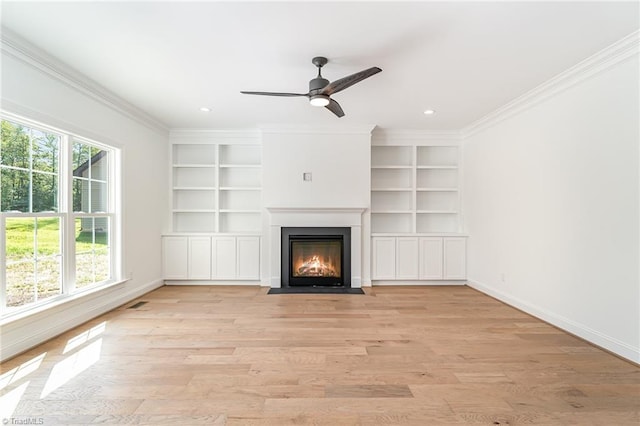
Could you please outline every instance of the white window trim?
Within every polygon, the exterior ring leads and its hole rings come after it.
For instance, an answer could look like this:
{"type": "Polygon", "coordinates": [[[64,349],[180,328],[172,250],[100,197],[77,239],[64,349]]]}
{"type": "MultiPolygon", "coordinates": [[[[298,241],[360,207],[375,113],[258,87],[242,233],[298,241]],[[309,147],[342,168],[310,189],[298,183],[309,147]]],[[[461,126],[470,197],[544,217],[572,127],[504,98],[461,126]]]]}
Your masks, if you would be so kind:
{"type": "Polygon", "coordinates": [[[0,119],[13,122],[45,132],[60,135],[58,195],[58,212],[12,213],[0,212],[0,325],[9,323],[111,287],[123,284],[127,280],[123,279],[122,266],[122,246],[121,242],[122,228],[121,190],[122,180],[121,166],[122,154],[120,146],[110,145],[61,129],[57,128],[5,111],[0,111],[0,119]],[[60,253],[62,257],[61,294],[44,300],[31,303],[6,311],[6,232],[5,219],[10,217],[30,218],[35,217],[59,217],[62,230],[60,253]],[[74,141],[109,151],[110,160],[108,164],[107,178],[108,182],[108,212],[92,213],[73,212],[72,187],[73,183],[72,170],[72,147],[74,141]],[[76,290],[75,285],[75,235],[73,231],[77,217],[109,217],[109,228],[110,280],[91,284],[76,290]]]}

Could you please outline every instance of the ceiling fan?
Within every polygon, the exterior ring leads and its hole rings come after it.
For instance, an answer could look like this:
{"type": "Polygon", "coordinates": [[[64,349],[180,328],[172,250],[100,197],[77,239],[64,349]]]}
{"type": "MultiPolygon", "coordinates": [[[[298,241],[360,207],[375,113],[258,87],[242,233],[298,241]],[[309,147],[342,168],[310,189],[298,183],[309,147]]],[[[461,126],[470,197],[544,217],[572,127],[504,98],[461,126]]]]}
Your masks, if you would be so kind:
{"type": "Polygon", "coordinates": [[[259,95],[287,97],[296,97],[303,96],[308,97],[311,105],[316,106],[325,107],[335,114],[338,118],[345,115],[341,107],[335,100],[331,99],[331,95],[341,91],[361,81],[382,71],[379,67],[372,67],[367,69],[331,82],[321,76],[321,68],[328,63],[328,59],[324,57],[313,57],[312,62],[318,69],[318,73],[317,77],[309,81],[309,93],[298,93],[268,92],[246,91],[241,91],[242,94],[259,95]]]}

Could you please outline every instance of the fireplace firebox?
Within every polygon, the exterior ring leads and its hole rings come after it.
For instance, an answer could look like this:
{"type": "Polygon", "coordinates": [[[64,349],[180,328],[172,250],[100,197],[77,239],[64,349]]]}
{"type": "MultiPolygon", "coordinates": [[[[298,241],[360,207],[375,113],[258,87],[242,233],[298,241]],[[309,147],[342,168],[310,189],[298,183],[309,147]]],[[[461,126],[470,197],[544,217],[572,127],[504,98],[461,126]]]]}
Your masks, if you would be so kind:
{"type": "Polygon", "coordinates": [[[351,288],[350,228],[320,227],[282,227],[281,257],[282,261],[282,287],[313,286],[351,288]]]}

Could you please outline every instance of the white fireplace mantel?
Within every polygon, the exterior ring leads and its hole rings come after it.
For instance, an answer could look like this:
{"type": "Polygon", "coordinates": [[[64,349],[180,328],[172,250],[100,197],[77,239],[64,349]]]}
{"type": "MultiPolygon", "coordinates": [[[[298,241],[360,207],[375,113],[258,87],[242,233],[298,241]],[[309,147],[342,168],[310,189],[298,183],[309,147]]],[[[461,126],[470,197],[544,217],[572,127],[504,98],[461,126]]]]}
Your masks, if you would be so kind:
{"type": "Polygon", "coordinates": [[[351,288],[360,288],[362,284],[362,216],[367,207],[266,207],[269,212],[270,240],[270,287],[275,288],[281,287],[281,227],[349,227],[351,231],[351,288]]]}

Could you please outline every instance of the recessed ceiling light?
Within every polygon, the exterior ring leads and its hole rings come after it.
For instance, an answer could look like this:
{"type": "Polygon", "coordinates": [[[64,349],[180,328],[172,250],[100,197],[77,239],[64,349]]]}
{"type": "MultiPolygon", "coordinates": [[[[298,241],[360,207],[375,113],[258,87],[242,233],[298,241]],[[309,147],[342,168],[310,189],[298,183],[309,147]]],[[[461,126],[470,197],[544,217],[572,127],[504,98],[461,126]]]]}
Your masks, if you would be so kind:
{"type": "Polygon", "coordinates": [[[429,109],[428,109],[424,111],[424,114],[427,115],[431,115],[435,114],[435,110],[429,109]]]}
{"type": "Polygon", "coordinates": [[[201,106],[200,111],[205,112],[210,112],[211,110],[210,108],[206,107],[202,107],[201,106]]]}

